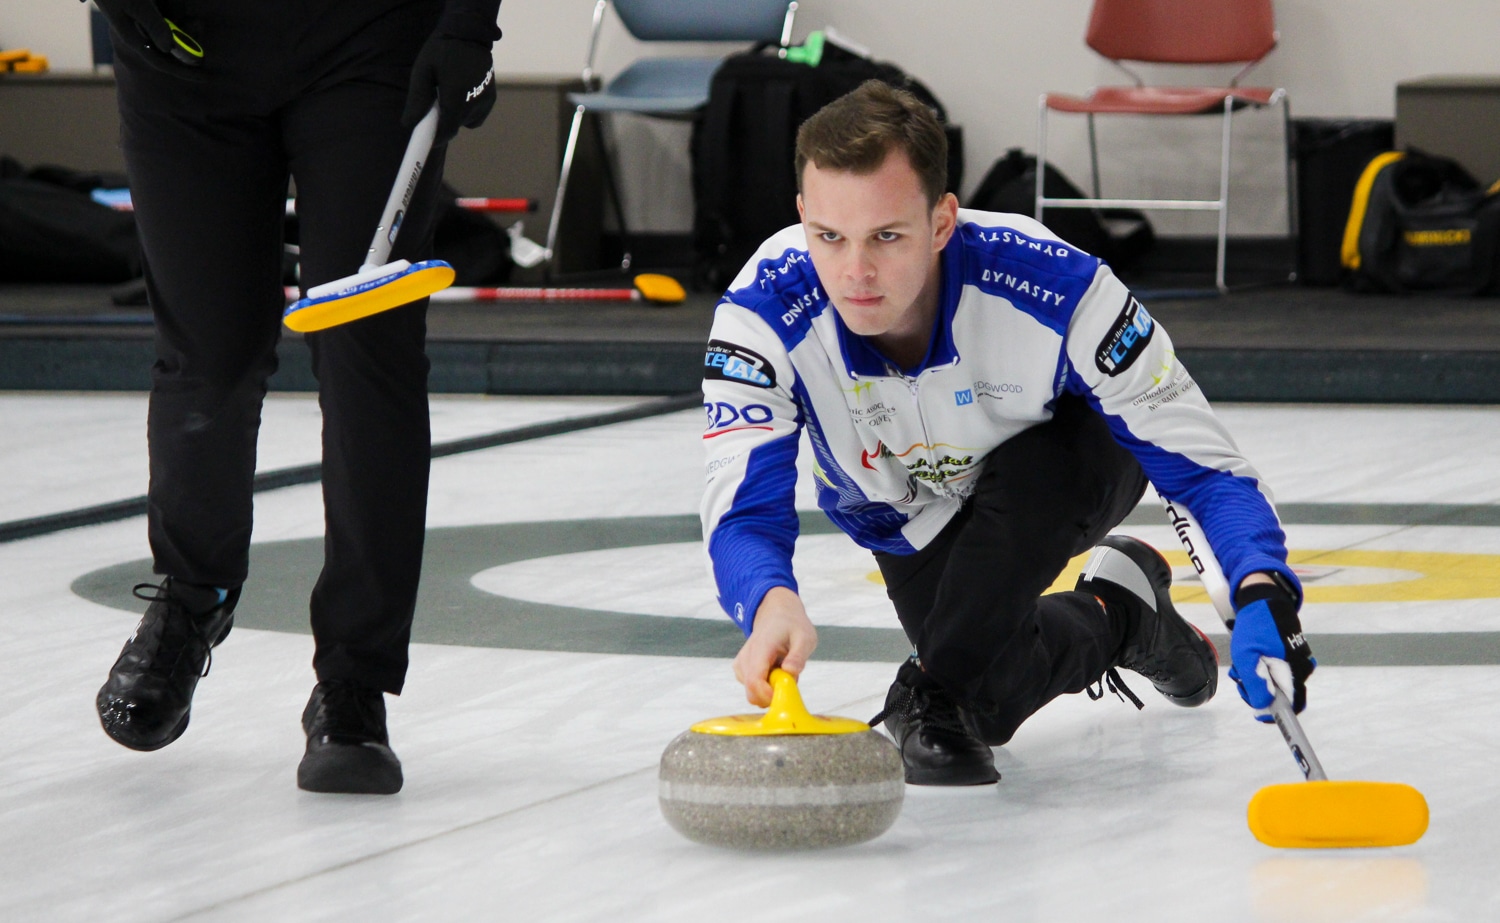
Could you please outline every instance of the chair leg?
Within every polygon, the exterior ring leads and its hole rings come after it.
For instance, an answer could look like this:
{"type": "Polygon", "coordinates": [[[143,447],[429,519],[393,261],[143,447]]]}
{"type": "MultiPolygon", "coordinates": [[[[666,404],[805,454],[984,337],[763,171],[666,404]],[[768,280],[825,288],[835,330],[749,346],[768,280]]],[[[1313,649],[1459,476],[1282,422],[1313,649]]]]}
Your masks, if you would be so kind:
{"type": "Polygon", "coordinates": [[[1047,140],[1047,110],[1046,95],[1039,97],[1038,130],[1038,149],[1035,174],[1034,218],[1039,222],[1043,220],[1044,179],[1045,175],[1047,140]]]}
{"type": "Polygon", "coordinates": [[[1283,114],[1283,125],[1284,137],[1288,230],[1288,238],[1291,244],[1293,267],[1288,276],[1288,281],[1296,281],[1298,277],[1297,270],[1297,256],[1300,245],[1300,223],[1299,218],[1300,202],[1298,198],[1294,168],[1294,136],[1289,111],[1289,101],[1284,93],[1281,99],[1283,114]]]}
{"type": "Polygon", "coordinates": [[[1230,164],[1230,148],[1233,102],[1233,98],[1226,96],[1221,147],[1220,193],[1218,204],[1218,232],[1215,282],[1220,293],[1229,291],[1225,280],[1230,164]]]}
{"type": "Polygon", "coordinates": [[[585,110],[585,106],[579,105],[575,110],[565,150],[545,243],[545,258],[550,264],[555,260],[557,239],[566,190],[572,167],[585,110]]]}
{"type": "Polygon", "coordinates": [[[609,150],[604,138],[604,126],[601,122],[600,129],[595,135],[604,179],[617,219],[621,236],[623,253],[621,264],[621,270],[628,270],[632,264],[631,242],[619,187],[616,182],[609,150]]]}
{"type": "Polygon", "coordinates": [[[1096,139],[1095,118],[1094,113],[1088,113],[1087,122],[1091,162],[1092,196],[1097,199],[1101,197],[1101,189],[1096,139]]]}

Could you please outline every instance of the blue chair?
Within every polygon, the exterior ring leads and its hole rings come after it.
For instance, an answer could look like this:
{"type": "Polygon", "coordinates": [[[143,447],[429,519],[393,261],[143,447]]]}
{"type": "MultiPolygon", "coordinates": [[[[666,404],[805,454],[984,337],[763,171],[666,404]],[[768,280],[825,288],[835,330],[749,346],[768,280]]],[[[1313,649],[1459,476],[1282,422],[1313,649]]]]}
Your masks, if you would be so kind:
{"type": "MultiPolygon", "coordinates": [[[[637,60],[597,90],[567,94],[575,110],[565,150],[545,243],[546,259],[553,259],[564,199],[585,113],[591,110],[599,113],[622,112],[673,119],[691,119],[707,102],[711,79],[723,58],[719,57],[650,57],[637,60]]],[[[788,46],[798,3],[785,0],[612,0],[615,11],[628,33],[644,42],[769,41],[788,46]]],[[[586,88],[600,85],[593,69],[602,22],[611,0],[596,0],[587,60],[581,76],[586,88]]],[[[627,245],[622,267],[628,269],[631,259],[620,194],[600,139],[605,181],[627,245]]]]}

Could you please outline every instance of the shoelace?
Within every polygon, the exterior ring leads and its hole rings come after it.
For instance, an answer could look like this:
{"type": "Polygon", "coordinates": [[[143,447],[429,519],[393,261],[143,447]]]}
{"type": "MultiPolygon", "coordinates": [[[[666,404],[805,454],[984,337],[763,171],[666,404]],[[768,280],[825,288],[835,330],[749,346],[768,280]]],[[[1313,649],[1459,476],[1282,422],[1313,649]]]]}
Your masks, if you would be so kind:
{"type": "Polygon", "coordinates": [[[326,735],[366,737],[375,740],[381,740],[383,723],[375,703],[378,699],[371,699],[368,693],[351,683],[332,681],[323,683],[318,708],[311,723],[326,735]]]}
{"type": "Polygon", "coordinates": [[[919,719],[930,725],[964,734],[968,733],[962,722],[956,705],[945,697],[936,697],[914,687],[903,685],[895,700],[880,711],[867,723],[874,728],[894,714],[904,715],[911,719],[919,719]]]}
{"type": "Polygon", "coordinates": [[[1122,662],[1121,665],[1142,675],[1154,682],[1160,681],[1167,675],[1158,662],[1142,656],[1136,658],[1130,662],[1122,662]]]}
{"type": "MultiPolygon", "coordinates": [[[[182,640],[189,641],[195,638],[203,644],[206,655],[205,663],[200,673],[200,678],[207,676],[211,668],[213,639],[208,637],[205,628],[181,602],[171,598],[165,581],[161,584],[139,583],[132,588],[132,596],[148,603],[162,602],[180,607],[191,631],[191,637],[182,640]]],[[[172,642],[174,646],[170,664],[164,663],[165,658],[152,657],[148,671],[168,676],[173,672],[187,650],[189,644],[172,642]]],[[[170,618],[164,616],[156,620],[155,641],[159,650],[169,649],[168,631],[170,618]]]]}
{"type": "Polygon", "coordinates": [[[894,703],[888,704],[881,709],[877,714],[866,722],[872,729],[878,726],[894,713],[905,711],[904,707],[911,697],[911,687],[903,687],[894,703]]]}
{"type": "Polygon", "coordinates": [[[1104,686],[1108,684],[1108,691],[1114,693],[1122,702],[1128,700],[1136,706],[1138,710],[1143,710],[1144,704],[1125,684],[1115,668],[1111,667],[1104,674],[1098,682],[1098,688],[1086,685],[1085,690],[1091,700],[1097,701],[1105,696],[1104,686]]]}

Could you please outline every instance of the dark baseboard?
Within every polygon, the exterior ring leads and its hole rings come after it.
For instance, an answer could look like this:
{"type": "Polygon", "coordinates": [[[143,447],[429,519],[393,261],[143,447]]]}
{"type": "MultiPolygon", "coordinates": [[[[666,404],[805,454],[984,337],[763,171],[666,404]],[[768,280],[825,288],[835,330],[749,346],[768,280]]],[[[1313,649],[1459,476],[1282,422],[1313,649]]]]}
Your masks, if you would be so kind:
{"type": "MultiPolygon", "coordinates": [[[[1207,396],[1216,401],[1426,403],[1500,403],[1500,352],[1457,352],[1370,350],[1184,349],[1179,351],[1207,396]]],[[[675,395],[696,390],[700,385],[702,346],[695,342],[495,342],[430,342],[431,389],[434,393],[675,395]]],[[[0,339],[0,390],[143,390],[149,386],[149,369],[155,351],[149,339],[71,338],[0,339]]],[[[280,368],[271,381],[273,391],[312,391],[316,386],[306,345],[290,337],[279,345],[280,368]]]]}

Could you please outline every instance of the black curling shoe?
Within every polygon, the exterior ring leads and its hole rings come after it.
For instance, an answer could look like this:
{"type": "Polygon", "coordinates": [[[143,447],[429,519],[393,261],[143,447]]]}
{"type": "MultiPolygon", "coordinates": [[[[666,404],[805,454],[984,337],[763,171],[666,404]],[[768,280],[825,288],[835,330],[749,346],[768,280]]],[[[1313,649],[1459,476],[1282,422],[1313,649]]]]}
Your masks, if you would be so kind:
{"type": "Polygon", "coordinates": [[[357,794],[394,794],[402,788],[403,776],[400,762],[389,746],[383,693],[379,690],[345,681],[323,681],[315,687],[302,717],[302,723],[307,736],[306,750],[297,772],[298,787],[309,792],[357,794]]]}
{"type": "Polygon", "coordinates": [[[884,709],[869,723],[873,726],[884,722],[902,754],[907,784],[936,786],[965,786],[995,783],[1000,779],[991,749],[967,730],[962,722],[957,705],[942,689],[922,675],[919,665],[913,657],[902,665],[888,693],[884,709]]]}
{"type": "Polygon", "coordinates": [[[1217,690],[1218,664],[1216,649],[1204,634],[1178,615],[1170,599],[1171,570],[1164,558],[1152,547],[1132,537],[1106,535],[1090,557],[1076,585],[1077,591],[1089,593],[1102,600],[1109,611],[1123,615],[1127,626],[1125,639],[1113,665],[1134,671],[1150,680],[1159,693],[1175,704],[1186,707],[1198,706],[1210,700],[1217,690]]]}
{"type": "Polygon", "coordinates": [[[200,678],[208,674],[212,648],[224,640],[233,625],[233,611],[240,593],[237,588],[220,601],[217,589],[180,583],[168,577],[158,586],[142,583],[133,588],[135,597],[151,602],[132,636],[127,641],[95,701],[103,730],[116,742],[138,751],[153,751],[166,746],[182,735],[188,724],[193,693],[200,678]]]}

